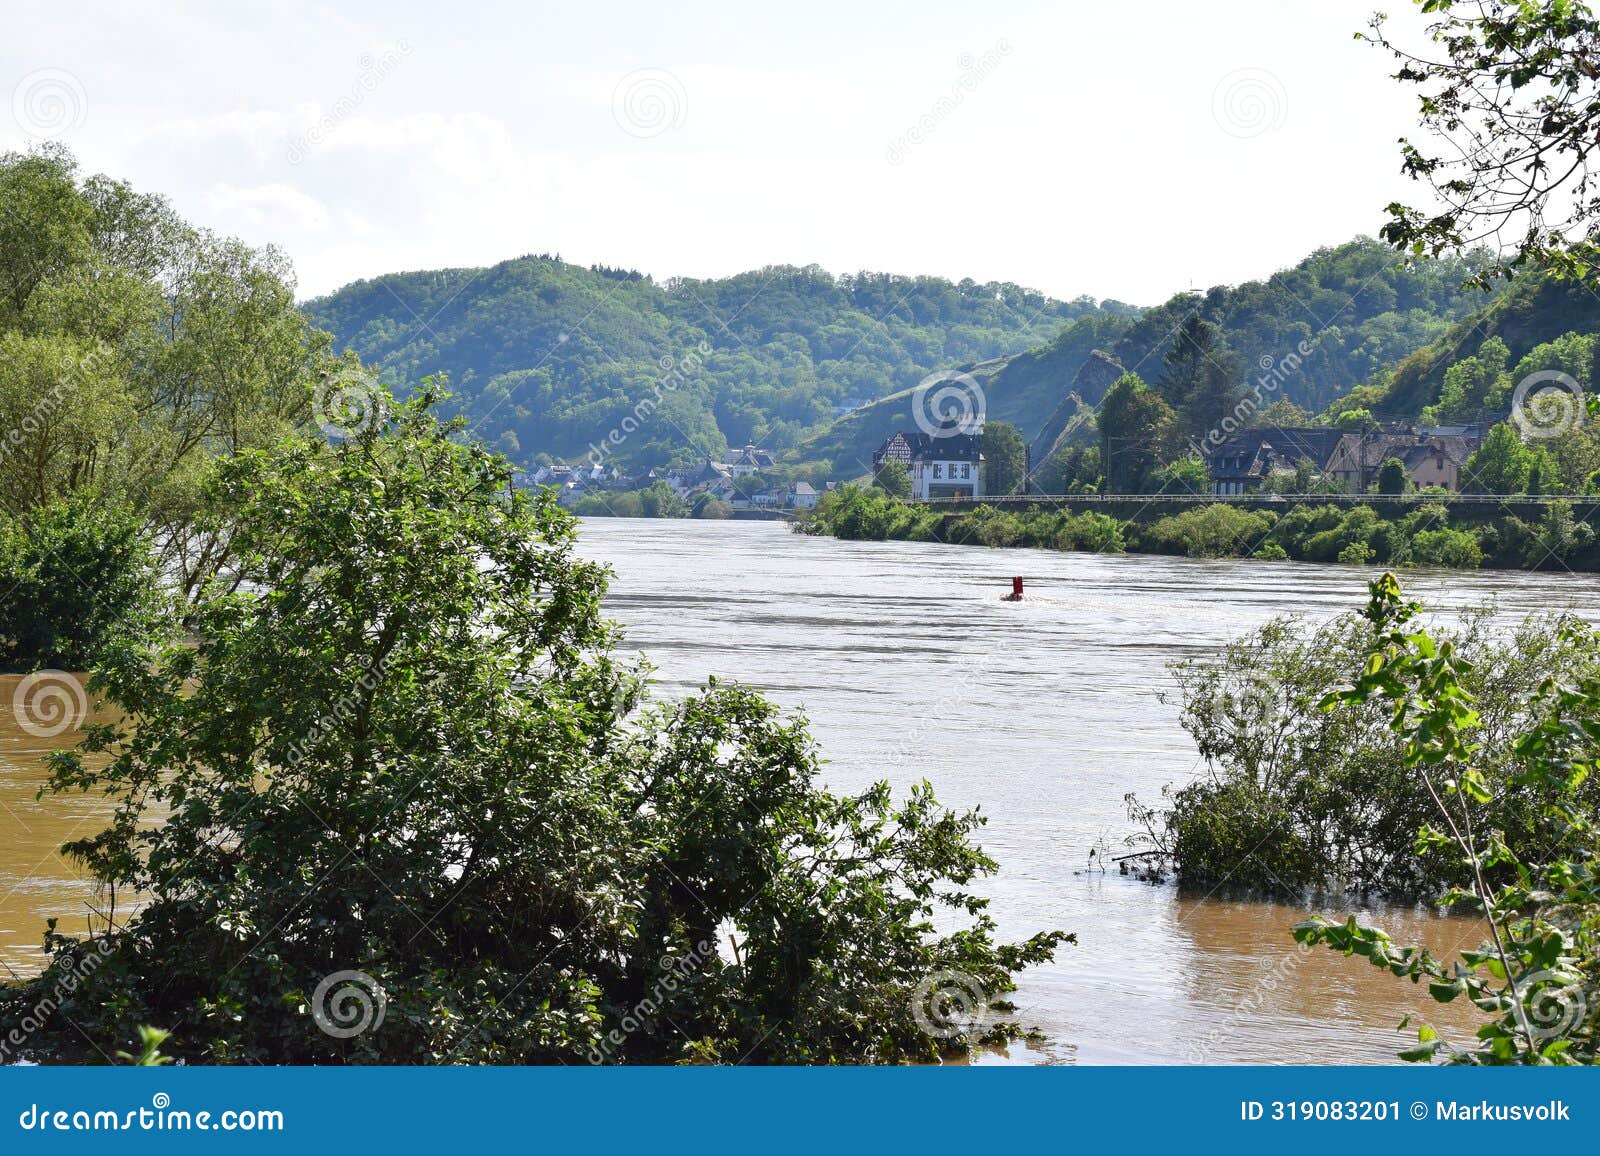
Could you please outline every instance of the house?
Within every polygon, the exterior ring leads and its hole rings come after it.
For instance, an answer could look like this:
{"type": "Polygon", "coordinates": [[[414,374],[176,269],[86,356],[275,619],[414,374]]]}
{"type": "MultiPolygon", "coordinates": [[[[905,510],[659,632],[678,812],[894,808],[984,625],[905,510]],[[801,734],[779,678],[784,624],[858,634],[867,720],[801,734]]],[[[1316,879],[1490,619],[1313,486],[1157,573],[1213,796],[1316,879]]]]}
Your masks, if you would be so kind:
{"type": "Polygon", "coordinates": [[[539,485],[562,486],[574,478],[574,471],[572,466],[561,464],[540,467],[532,473],[531,478],[534,483],[539,485]]]}
{"type": "Polygon", "coordinates": [[[1206,457],[1207,471],[1213,493],[1220,496],[1240,495],[1255,492],[1269,477],[1294,475],[1305,465],[1318,474],[1326,473],[1344,435],[1338,429],[1268,427],[1244,431],[1213,449],[1206,457]]]}
{"type": "Polygon", "coordinates": [[[727,464],[714,462],[708,459],[702,466],[684,474],[683,482],[686,489],[708,488],[731,482],[735,475],[733,468],[727,464]]]}
{"type": "Polygon", "coordinates": [[[1396,433],[1345,433],[1328,467],[1329,475],[1343,482],[1353,493],[1365,493],[1376,485],[1379,471],[1386,460],[1396,458],[1404,463],[1412,484],[1419,488],[1435,486],[1454,491],[1461,490],[1461,473],[1480,439],[1466,432],[1433,434],[1420,432],[1396,433]]]}
{"type": "Polygon", "coordinates": [[[819,496],[818,491],[809,483],[800,481],[793,484],[790,488],[788,496],[788,505],[794,508],[803,509],[810,509],[816,506],[819,496]]]}
{"type": "Polygon", "coordinates": [[[741,496],[731,478],[717,478],[706,483],[700,488],[713,499],[733,505],[741,496]]]}
{"type": "Polygon", "coordinates": [[[1420,489],[1435,485],[1456,492],[1460,492],[1462,472],[1474,448],[1465,437],[1452,438],[1440,437],[1427,440],[1406,448],[1398,455],[1404,464],[1413,485],[1420,489]]]}
{"type": "Polygon", "coordinates": [[[734,476],[744,476],[771,468],[776,464],[772,454],[763,450],[758,450],[754,445],[747,445],[725,464],[734,476]]]}
{"type": "Polygon", "coordinates": [[[981,429],[948,420],[931,432],[895,435],[905,439],[911,450],[908,472],[911,480],[913,499],[921,501],[942,498],[979,498],[982,493],[981,429]]]}
{"type": "Polygon", "coordinates": [[[898,462],[909,470],[912,454],[912,443],[905,434],[897,432],[881,444],[872,454],[872,463],[874,474],[885,461],[892,460],[898,462]]]}

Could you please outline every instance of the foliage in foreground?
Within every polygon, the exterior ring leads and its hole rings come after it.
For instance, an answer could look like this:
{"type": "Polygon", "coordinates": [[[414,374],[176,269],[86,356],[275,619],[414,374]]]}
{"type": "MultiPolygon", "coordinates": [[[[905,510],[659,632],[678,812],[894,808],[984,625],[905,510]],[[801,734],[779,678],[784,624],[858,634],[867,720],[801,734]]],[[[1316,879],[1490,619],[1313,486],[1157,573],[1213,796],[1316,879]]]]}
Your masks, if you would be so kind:
{"type": "MultiPolygon", "coordinates": [[[[1444,1059],[1460,1064],[1593,1064],[1600,1035],[1600,903],[1594,799],[1588,788],[1600,747],[1600,680],[1592,668],[1547,677],[1520,705],[1531,718],[1512,736],[1509,773],[1499,782],[1484,760],[1482,701],[1469,688],[1474,666],[1456,647],[1414,624],[1419,606],[1405,602],[1393,575],[1374,581],[1366,615],[1376,633],[1373,651],[1360,678],[1324,699],[1324,708],[1337,712],[1383,704],[1406,763],[1431,802],[1431,813],[1416,834],[1418,852],[1455,857],[1465,880],[1440,902],[1470,905],[1485,917],[1488,941],[1454,961],[1438,957],[1424,947],[1398,947],[1382,932],[1352,918],[1341,924],[1315,918],[1295,927],[1296,940],[1362,956],[1397,976],[1428,984],[1430,995],[1443,1004],[1465,997],[1490,1017],[1470,1045],[1450,1045],[1427,1023],[1418,1028],[1418,1044],[1401,1055],[1410,1060],[1444,1059]],[[1504,792],[1518,792],[1529,802],[1539,838],[1529,844],[1499,825],[1496,809],[1504,792]]],[[[1568,623],[1563,635],[1577,641],[1579,627],[1568,623]]]]}
{"type": "Polygon", "coordinates": [[[24,518],[9,520],[0,515],[0,670],[25,672],[45,668],[88,670],[113,648],[145,645],[170,625],[168,603],[161,593],[153,549],[140,518],[128,511],[71,498],[34,511],[24,518]]]}
{"type": "Polygon", "coordinates": [[[982,818],[941,809],[925,784],[897,803],[884,783],[844,798],[819,789],[813,741],[754,692],[715,684],[679,704],[643,704],[642,673],[614,659],[615,631],[600,616],[605,571],[574,556],[575,525],[547,493],[514,492],[504,458],[453,442],[426,394],[374,429],[335,446],[307,439],[226,462],[211,499],[230,514],[243,584],[205,596],[195,612],[200,644],[107,665],[92,685],[117,708],[118,721],[93,727],[79,751],[52,756],[51,790],[108,792],[117,805],[110,827],[67,848],[103,887],[105,923],[84,939],[48,932],[52,963],[40,980],[0,993],[0,1019],[13,1024],[46,993],[69,991],[29,1046],[38,1060],[92,1061],[128,1044],[130,1024],[161,1024],[165,1053],[189,1062],[834,1062],[929,1058],[1017,1028],[988,1019],[951,1021],[937,981],[952,972],[1001,1011],[1017,969],[1051,958],[1061,932],[1003,945],[972,883],[996,866],[970,839],[982,818]],[[363,983],[365,1031],[344,1030],[355,994],[328,981],[363,983]],[[949,1036],[921,1031],[930,1016],[949,1036]]]}
{"type": "MultiPolygon", "coordinates": [[[[1314,628],[1299,618],[1276,618],[1210,657],[1174,664],[1175,702],[1204,762],[1203,772],[1182,787],[1168,787],[1159,806],[1129,796],[1130,815],[1145,828],[1146,862],[1190,885],[1226,884],[1297,898],[1302,890],[1342,890],[1394,900],[1424,899],[1466,882],[1458,857],[1438,848],[1417,848],[1415,834],[1432,812],[1432,797],[1406,760],[1404,740],[1391,731],[1388,712],[1375,703],[1328,713],[1319,704],[1363,667],[1374,643],[1370,623],[1353,613],[1314,628]]],[[[1572,617],[1538,616],[1505,630],[1488,610],[1478,610],[1434,635],[1472,662],[1462,682],[1481,704],[1477,722],[1478,759],[1495,795],[1483,817],[1526,853],[1553,856],[1565,847],[1559,832],[1547,827],[1536,794],[1517,782],[1516,739],[1537,715],[1531,702],[1544,679],[1600,672],[1600,634],[1572,617]]],[[[1600,785],[1588,784],[1581,793],[1591,806],[1600,801],[1600,785]]]]}

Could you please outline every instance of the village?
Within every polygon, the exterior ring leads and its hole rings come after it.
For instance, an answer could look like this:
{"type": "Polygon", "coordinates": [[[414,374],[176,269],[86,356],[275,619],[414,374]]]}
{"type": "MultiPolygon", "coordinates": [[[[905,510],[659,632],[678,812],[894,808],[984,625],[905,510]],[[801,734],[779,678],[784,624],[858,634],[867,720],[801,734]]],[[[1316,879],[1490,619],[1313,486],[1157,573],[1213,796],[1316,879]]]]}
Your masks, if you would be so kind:
{"type": "Polygon", "coordinates": [[[556,488],[561,506],[582,511],[585,498],[604,507],[610,495],[667,490],[688,509],[703,508],[708,503],[719,503],[734,515],[770,514],[814,508],[822,492],[836,488],[838,483],[826,483],[821,491],[803,479],[780,483],[768,475],[778,466],[773,454],[749,444],[720,462],[708,457],[698,466],[651,468],[635,475],[597,461],[578,466],[563,464],[546,465],[522,474],[528,484],[556,488]]]}
{"type": "Polygon", "coordinates": [[[1359,494],[1378,491],[1383,463],[1397,459],[1404,467],[1409,490],[1462,492],[1466,464],[1495,420],[1481,420],[1469,424],[1426,427],[1397,422],[1361,431],[1347,431],[1325,427],[1286,428],[1270,427],[1247,430],[1218,445],[1206,455],[1207,477],[1213,494],[1222,497],[1247,495],[1269,488],[1279,493],[1336,492],[1359,494]]]}
{"type": "MultiPolygon", "coordinates": [[[[1398,461],[1404,467],[1406,491],[1462,493],[1466,465],[1494,420],[1451,426],[1421,426],[1397,422],[1356,431],[1327,427],[1262,427],[1238,433],[1205,452],[1206,493],[1224,499],[1268,492],[1282,496],[1376,493],[1385,462],[1398,461]]],[[[585,513],[613,512],[618,494],[671,493],[684,515],[769,517],[814,509],[820,497],[843,483],[780,479],[784,470],[771,452],[748,445],[717,460],[707,457],[699,465],[651,468],[635,474],[601,462],[545,465],[522,474],[528,484],[556,488],[561,506],[585,513]],[[709,502],[716,513],[703,514],[709,502]]],[[[975,501],[992,494],[985,486],[982,425],[969,423],[893,433],[872,453],[870,481],[890,462],[905,468],[912,501],[975,501]]],[[[1039,497],[1050,496],[1029,483],[1030,468],[1018,493],[1039,497]]]]}

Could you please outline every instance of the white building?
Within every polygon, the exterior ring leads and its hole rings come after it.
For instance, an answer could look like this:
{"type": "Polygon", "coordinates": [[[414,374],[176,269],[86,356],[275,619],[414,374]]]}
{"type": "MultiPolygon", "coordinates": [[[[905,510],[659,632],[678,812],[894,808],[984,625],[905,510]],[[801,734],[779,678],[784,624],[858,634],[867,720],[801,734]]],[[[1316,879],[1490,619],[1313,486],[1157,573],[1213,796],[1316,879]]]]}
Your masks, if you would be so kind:
{"type": "Polygon", "coordinates": [[[982,496],[981,428],[961,427],[952,422],[944,425],[932,432],[901,436],[910,443],[912,452],[908,466],[913,498],[920,501],[944,498],[976,499],[982,496]]]}

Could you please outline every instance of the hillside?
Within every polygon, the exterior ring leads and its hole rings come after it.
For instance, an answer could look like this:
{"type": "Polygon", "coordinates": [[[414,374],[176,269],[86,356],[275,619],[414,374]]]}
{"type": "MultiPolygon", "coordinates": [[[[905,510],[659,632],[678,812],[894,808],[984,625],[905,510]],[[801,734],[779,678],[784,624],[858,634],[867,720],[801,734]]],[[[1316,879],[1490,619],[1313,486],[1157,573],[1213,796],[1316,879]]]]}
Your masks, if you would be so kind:
{"type": "MultiPolygon", "coordinates": [[[[1401,361],[1382,395],[1374,399],[1374,407],[1384,412],[1410,416],[1439,401],[1451,367],[1478,354],[1486,342],[1502,342],[1506,350],[1505,369],[1516,368],[1512,378],[1545,364],[1538,350],[1570,333],[1585,334],[1600,332],[1600,297],[1580,283],[1540,277],[1519,278],[1492,302],[1451,326],[1447,332],[1401,361]],[[1534,361],[1518,365],[1532,355],[1534,361]]],[[[1582,384],[1591,384],[1593,378],[1586,365],[1569,367],[1582,384]]]]}
{"type": "MultiPolygon", "coordinates": [[[[1117,364],[1152,381],[1161,375],[1163,359],[1182,320],[1193,313],[1220,326],[1249,383],[1306,344],[1312,351],[1293,372],[1283,374],[1276,394],[1312,410],[1321,410],[1352,387],[1381,380],[1403,357],[1446,336],[1456,323],[1487,303],[1486,295],[1460,287],[1478,259],[1429,261],[1402,268],[1391,248],[1371,239],[1319,250],[1289,270],[1234,287],[1216,287],[1203,294],[1182,294],[1137,315],[1100,313],[1078,318],[1042,347],[971,369],[984,391],[987,417],[1016,423],[1039,454],[1063,428],[1080,401],[1096,406],[1115,377],[1104,366],[1117,364]]],[[[905,391],[849,416],[802,447],[804,455],[833,461],[837,474],[849,474],[885,435],[910,420],[911,391],[905,391]]]]}
{"type": "Polygon", "coordinates": [[[313,320],[403,390],[431,374],[446,373],[473,433],[523,464],[582,457],[612,434],[608,459],[634,467],[686,462],[754,441],[780,454],[830,425],[838,412],[907,389],[932,370],[1011,355],[1049,342],[1067,322],[1132,314],[1132,307],[1090,300],[1056,301],[1015,285],[874,274],[835,277],[816,267],[776,266],[723,279],[655,282],[634,272],[572,265],[554,257],[524,257],[487,268],[397,274],[355,283],[304,307],[313,320]]]}

